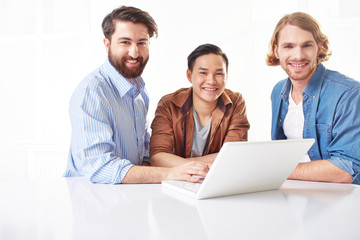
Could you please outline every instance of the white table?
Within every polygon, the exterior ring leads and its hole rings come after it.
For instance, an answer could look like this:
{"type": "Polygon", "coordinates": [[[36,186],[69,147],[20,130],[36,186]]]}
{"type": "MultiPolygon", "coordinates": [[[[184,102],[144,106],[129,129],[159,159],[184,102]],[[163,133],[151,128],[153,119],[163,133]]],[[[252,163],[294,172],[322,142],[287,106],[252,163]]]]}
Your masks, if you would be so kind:
{"type": "Polygon", "coordinates": [[[82,178],[35,181],[0,181],[0,239],[44,239],[48,240],[55,239],[157,239],[257,239],[317,239],[360,239],[359,221],[360,209],[360,186],[356,185],[295,181],[286,181],[280,190],[276,190],[205,200],[194,200],[176,193],[164,191],[159,184],[109,185],[93,184],[82,178]]]}

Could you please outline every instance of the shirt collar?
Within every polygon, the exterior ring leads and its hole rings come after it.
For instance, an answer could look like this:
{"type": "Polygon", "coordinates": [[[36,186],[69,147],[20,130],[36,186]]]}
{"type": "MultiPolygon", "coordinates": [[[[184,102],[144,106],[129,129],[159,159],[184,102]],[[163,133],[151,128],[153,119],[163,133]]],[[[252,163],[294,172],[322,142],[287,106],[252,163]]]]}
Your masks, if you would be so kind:
{"type": "Polygon", "coordinates": [[[122,97],[127,94],[130,90],[134,88],[135,89],[129,93],[133,92],[134,96],[138,95],[143,88],[144,88],[145,84],[141,76],[132,79],[133,84],[129,82],[126,78],[121,75],[110,62],[108,58],[103,65],[102,69],[110,82],[113,84],[118,91],[121,97],[122,97]]]}
{"type": "Polygon", "coordinates": [[[306,87],[304,91],[304,95],[305,94],[312,98],[317,98],[320,92],[323,81],[323,76],[326,70],[324,66],[320,63],[317,67],[316,71],[315,72],[310,81],[306,87]]]}
{"type": "MultiPolygon", "coordinates": [[[[322,77],[325,72],[325,68],[322,63],[318,64],[318,65],[316,70],[305,89],[303,94],[307,95],[308,97],[315,98],[318,96],[322,85],[323,79],[323,77],[322,77]]],[[[291,87],[291,82],[290,78],[287,78],[286,82],[281,92],[283,100],[287,103],[288,99],[291,87]]]]}

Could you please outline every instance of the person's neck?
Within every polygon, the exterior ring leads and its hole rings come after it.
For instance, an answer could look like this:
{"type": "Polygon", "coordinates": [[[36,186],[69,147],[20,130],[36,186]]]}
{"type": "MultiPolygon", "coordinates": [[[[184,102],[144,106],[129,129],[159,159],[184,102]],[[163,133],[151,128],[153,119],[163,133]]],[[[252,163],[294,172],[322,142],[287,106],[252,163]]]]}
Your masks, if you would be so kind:
{"type": "Polygon", "coordinates": [[[126,78],[130,84],[134,85],[134,83],[132,79],[133,78],[126,78]]]}
{"type": "Polygon", "coordinates": [[[206,126],[210,120],[212,115],[212,113],[217,106],[217,101],[210,103],[209,103],[202,101],[194,101],[194,98],[193,100],[193,106],[197,114],[199,121],[202,126],[206,126]]]}
{"type": "Polygon", "coordinates": [[[292,87],[291,96],[297,106],[301,102],[303,98],[303,96],[302,95],[307,85],[307,82],[306,84],[302,84],[304,83],[300,81],[291,81],[292,83],[292,87]]]}

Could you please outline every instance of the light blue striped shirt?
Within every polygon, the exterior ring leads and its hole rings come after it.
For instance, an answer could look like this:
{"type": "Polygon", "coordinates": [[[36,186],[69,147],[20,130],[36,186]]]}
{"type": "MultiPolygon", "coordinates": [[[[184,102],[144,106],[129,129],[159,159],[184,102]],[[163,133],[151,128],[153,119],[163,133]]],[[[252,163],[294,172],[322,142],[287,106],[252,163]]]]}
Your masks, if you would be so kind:
{"type": "Polygon", "coordinates": [[[134,165],[140,165],[144,161],[149,161],[149,140],[150,138],[148,122],[146,117],[149,105],[149,98],[145,88],[145,84],[141,77],[132,80],[133,85],[117,71],[107,60],[104,64],[86,77],[79,85],[74,92],[70,102],[69,111],[72,128],[71,142],[67,166],[64,177],[84,176],[96,183],[108,183],[115,184],[121,182],[130,168],[134,165]]]}

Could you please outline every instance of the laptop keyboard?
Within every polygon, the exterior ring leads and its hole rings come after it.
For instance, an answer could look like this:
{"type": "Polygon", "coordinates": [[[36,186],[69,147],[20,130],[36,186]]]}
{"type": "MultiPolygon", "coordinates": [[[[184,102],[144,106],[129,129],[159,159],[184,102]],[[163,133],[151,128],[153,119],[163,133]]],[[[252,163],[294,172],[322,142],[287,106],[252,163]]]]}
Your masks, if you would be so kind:
{"type": "Polygon", "coordinates": [[[188,182],[184,182],[182,186],[184,188],[188,190],[196,193],[199,189],[201,187],[201,183],[194,183],[188,182]]]}

